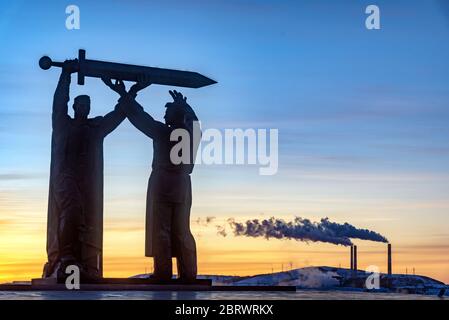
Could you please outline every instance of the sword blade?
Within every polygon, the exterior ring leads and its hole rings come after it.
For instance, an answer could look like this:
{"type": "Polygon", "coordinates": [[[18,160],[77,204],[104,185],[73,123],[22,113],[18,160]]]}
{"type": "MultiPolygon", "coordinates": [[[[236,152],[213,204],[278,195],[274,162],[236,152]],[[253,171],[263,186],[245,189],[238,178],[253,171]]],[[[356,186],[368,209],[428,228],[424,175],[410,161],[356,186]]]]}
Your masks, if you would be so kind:
{"type": "Polygon", "coordinates": [[[199,88],[217,83],[217,82],[203,75],[196,72],[160,68],[118,63],[100,61],[96,60],[90,60],[86,59],[80,66],[80,72],[85,76],[100,78],[104,76],[116,79],[131,81],[138,81],[139,75],[145,74],[150,76],[151,82],[155,84],[193,88],[199,88]]]}

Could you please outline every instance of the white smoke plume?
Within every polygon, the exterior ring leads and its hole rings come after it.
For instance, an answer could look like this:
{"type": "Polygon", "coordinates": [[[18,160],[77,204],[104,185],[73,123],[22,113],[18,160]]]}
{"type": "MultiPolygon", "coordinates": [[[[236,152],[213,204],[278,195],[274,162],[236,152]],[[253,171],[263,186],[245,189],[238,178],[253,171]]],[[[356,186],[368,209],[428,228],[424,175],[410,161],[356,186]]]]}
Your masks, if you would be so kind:
{"type": "MultiPolygon", "coordinates": [[[[318,222],[313,222],[308,219],[297,217],[292,221],[287,221],[286,220],[273,218],[260,220],[258,219],[248,220],[244,223],[236,222],[233,218],[226,220],[236,236],[261,237],[268,239],[272,238],[281,239],[292,239],[300,241],[324,242],[338,245],[349,246],[353,244],[351,239],[359,239],[387,243],[387,239],[379,233],[365,229],[360,229],[348,223],[341,224],[329,221],[329,218],[323,218],[318,222]]],[[[218,230],[219,235],[226,235],[225,229],[222,225],[218,230]]]]}

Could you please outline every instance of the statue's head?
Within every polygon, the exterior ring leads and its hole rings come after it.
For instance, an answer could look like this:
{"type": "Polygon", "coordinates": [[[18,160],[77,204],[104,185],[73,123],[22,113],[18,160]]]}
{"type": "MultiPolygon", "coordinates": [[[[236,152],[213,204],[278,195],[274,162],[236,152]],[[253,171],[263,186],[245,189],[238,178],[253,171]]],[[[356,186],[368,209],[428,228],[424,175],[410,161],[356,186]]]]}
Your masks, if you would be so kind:
{"type": "Polygon", "coordinates": [[[176,126],[180,126],[183,124],[184,120],[184,113],[181,106],[178,105],[173,103],[168,103],[164,106],[166,107],[165,117],[164,115],[165,123],[168,125],[176,126]]]}
{"type": "Polygon", "coordinates": [[[75,118],[82,119],[87,119],[88,116],[90,112],[90,97],[87,95],[79,95],[74,99],[74,103],[73,106],[75,118]]]}
{"type": "Polygon", "coordinates": [[[165,123],[168,125],[176,127],[183,127],[187,125],[190,126],[192,121],[198,120],[195,114],[191,108],[188,104],[180,104],[171,102],[165,105],[166,109],[165,116],[164,115],[165,123]]]}

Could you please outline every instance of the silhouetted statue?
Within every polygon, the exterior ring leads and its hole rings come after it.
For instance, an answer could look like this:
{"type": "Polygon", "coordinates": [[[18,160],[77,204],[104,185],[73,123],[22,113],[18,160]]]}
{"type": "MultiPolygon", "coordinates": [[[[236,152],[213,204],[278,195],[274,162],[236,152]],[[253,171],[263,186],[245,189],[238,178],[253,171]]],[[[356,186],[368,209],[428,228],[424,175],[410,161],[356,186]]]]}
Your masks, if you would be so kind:
{"type": "Polygon", "coordinates": [[[145,254],[154,258],[155,264],[154,278],[168,281],[172,276],[172,257],[177,257],[179,277],[186,282],[194,281],[197,273],[196,258],[196,245],[189,226],[192,197],[190,175],[192,171],[201,134],[195,113],[180,93],[169,91],[175,101],[166,105],[165,124],[154,120],[135,100],[138,91],[150,85],[150,75],[151,83],[196,88],[207,86],[217,82],[196,72],[133,65],[86,59],[86,51],[79,49],[79,59],[56,62],[45,56],[39,60],[39,66],[45,70],[55,66],[63,69],[54,97],[52,123],[53,127],[48,211],[47,244],[48,261],[44,268],[44,277],[65,278],[66,265],[79,265],[83,281],[102,276],[103,196],[103,139],[121,123],[125,116],[141,131],[153,139],[154,156],[147,197],[146,241],[145,254]],[[90,108],[90,97],[83,95],[74,99],[74,120],[67,115],[71,74],[78,72],[78,84],[83,85],[86,77],[102,78],[105,84],[122,96],[115,110],[103,117],[88,119],[90,108]],[[179,151],[183,162],[172,162],[170,155],[177,141],[170,141],[170,136],[177,129],[183,129],[189,137],[187,162],[184,149],[179,151]],[[127,93],[122,80],[137,81],[127,93]],[[121,79],[112,83],[111,78],[121,79]]]}
{"type": "Polygon", "coordinates": [[[68,116],[69,89],[71,78],[71,74],[78,71],[78,60],[66,60],[62,66],[62,72],[54,95],[52,121],[51,163],[49,193],[47,237],[47,247],[48,261],[44,268],[44,277],[65,277],[65,269],[67,265],[78,265],[83,279],[102,276],[103,201],[103,139],[119,125],[124,119],[126,115],[117,108],[103,117],[88,118],[90,110],[90,96],[83,95],[76,97],[73,104],[74,118],[68,116]]]}
{"type": "MultiPolygon", "coordinates": [[[[154,257],[154,271],[153,278],[164,281],[172,278],[172,256],[177,258],[178,275],[182,282],[192,282],[196,279],[197,269],[196,245],[190,229],[190,212],[192,201],[192,195],[190,174],[192,173],[201,133],[198,125],[193,124],[198,120],[194,112],[181,93],[170,91],[174,101],[166,104],[165,123],[157,121],[150,116],[135,99],[137,92],[151,84],[148,76],[142,75],[141,80],[132,87],[129,92],[120,98],[120,107],[134,126],[153,140],[153,153],[152,171],[148,183],[146,217],[146,233],[145,256],[154,257]],[[189,161],[175,165],[170,157],[170,152],[177,141],[170,141],[170,135],[174,129],[184,129],[189,133],[190,141],[189,161]]],[[[124,92],[124,86],[116,92],[124,92]]]]}

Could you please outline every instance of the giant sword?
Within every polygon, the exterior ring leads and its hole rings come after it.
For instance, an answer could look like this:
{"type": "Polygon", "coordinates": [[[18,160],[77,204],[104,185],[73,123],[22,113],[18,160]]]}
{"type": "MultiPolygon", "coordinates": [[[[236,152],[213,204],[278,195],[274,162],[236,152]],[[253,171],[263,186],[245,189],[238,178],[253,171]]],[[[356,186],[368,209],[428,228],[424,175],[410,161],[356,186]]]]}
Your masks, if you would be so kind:
{"type": "MultiPolygon", "coordinates": [[[[173,86],[193,88],[198,88],[217,83],[217,82],[207,77],[196,72],[160,68],[134,65],[101,61],[86,59],[86,51],[80,48],[78,58],[78,65],[77,69],[79,85],[84,85],[85,77],[94,77],[98,78],[107,77],[113,79],[127,80],[137,82],[140,75],[145,74],[149,76],[153,84],[168,85],[173,86]]],[[[47,70],[51,67],[62,67],[64,63],[52,61],[48,56],[43,56],[39,61],[39,65],[42,69],[47,70]]]]}

